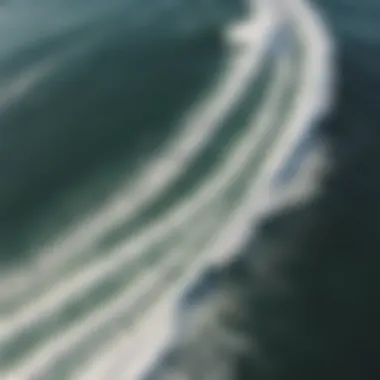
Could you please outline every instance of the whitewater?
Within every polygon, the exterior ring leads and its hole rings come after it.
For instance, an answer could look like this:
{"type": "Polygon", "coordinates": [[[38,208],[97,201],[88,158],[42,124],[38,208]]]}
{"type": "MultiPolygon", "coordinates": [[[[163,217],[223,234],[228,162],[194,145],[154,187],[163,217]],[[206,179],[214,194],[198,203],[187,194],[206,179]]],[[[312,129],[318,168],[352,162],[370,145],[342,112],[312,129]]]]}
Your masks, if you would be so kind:
{"type": "MultiPolygon", "coordinates": [[[[220,71],[207,87],[176,120],[176,129],[157,150],[141,162],[131,175],[120,170],[116,186],[99,202],[54,227],[50,227],[51,220],[58,218],[67,205],[58,206],[29,233],[33,242],[28,259],[2,272],[0,282],[0,378],[7,380],[74,380],[139,379],[147,373],[172,336],[178,302],[191,284],[198,279],[204,269],[210,266],[223,265],[236,255],[252,233],[252,227],[262,214],[307,197],[316,189],[312,176],[300,176],[306,172],[314,173],[316,166],[325,165],[323,147],[317,140],[300,156],[299,151],[310,140],[317,122],[328,112],[332,98],[332,47],[327,31],[317,11],[307,0],[258,0],[251,2],[249,14],[240,22],[225,28],[223,35],[227,59],[220,71]]],[[[53,76],[58,61],[63,59],[60,55],[44,60],[1,86],[0,110],[4,110],[49,76],[53,76]]],[[[82,199],[97,197],[96,187],[102,188],[102,178],[86,181],[70,195],[70,211],[82,199]]],[[[84,41],[62,53],[66,59],[88,43],[84,41]]],[[[160,8],[175,6],[169,1],[162,1],[148,12],[160,12],[160,8]]],[[[3,44],[0,56],[5,56],[18,47],[3,44]]],[[[16,36],[20,47],[35,36],[16,36]]],[[[63,22],[47,29],[51,34],[68,25],[63,22]]],[[[74,22],[83,22],[86,7],[74,22]]],[[[148,15],[141,14],[142,20],[149,20],[148,15]]]]}

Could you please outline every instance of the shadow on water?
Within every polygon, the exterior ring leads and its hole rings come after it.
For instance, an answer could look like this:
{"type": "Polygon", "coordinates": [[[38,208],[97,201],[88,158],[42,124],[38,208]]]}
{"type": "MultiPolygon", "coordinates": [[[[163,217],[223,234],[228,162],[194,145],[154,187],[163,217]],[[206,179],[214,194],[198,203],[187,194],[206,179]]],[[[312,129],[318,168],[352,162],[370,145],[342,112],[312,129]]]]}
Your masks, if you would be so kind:
{"type": "MultiPolygon", "coordinates": [[[[5,61],[0,67],[1,79],[19,76],[48,60],[54,61],[55,69],[53,75],[47,76],[12,100],[0,114],[0,169],[2,173],[0,180],[0,245],[2,262],[25,258],[26,248],[29,244],[28,232],[37,219],[50,211],[68,191],[93,178],[107,174],[109,178],[97,194],[93,193],[78,207],[84,209],[103,199],[112,187],[116,187],[118,176],[132,173],[140,162],[150,155],[175,131],[177,118],[202,91],[220,70],[225,50],[219,36],[213,34],[188,41],[182,40],[154,41],[154,45],[133,43],[118,33],[79,53],[69,60],[59,50],[63,50],[73,42],[74,36],[70,35],[57,41],[58,47],[51,40],[15,57],[13,66],[5,61]]],[[[76,216],[68,213],[67,220],[76,216]]]]}

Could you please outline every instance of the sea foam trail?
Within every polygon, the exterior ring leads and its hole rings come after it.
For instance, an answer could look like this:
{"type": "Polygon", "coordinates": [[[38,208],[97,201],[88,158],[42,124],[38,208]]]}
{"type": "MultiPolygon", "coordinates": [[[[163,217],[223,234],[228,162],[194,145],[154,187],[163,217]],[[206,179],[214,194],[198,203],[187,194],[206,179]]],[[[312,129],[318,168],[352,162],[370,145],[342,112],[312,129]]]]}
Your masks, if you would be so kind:
{"type": "Polygon", "coordinates": [[[253,77],[259,72],[260,62],[265,55],[265,51],[270,34],[266,7],[257,7],[257,20],[252,27],[252,31],[256,37],[250,40],[249,44],[256,45],[248,57],[243,57],[232,63],[232,68],[226,72],[224,76],[208,98],[186,116],[181,134],[171,141],[143,171],[138,178],[134,179],[132,188],[127,187],[119,191],[112,200],[95,213],[91,214],[84,220],[78,220],[63,236],[47,245],[44,249],[34,254],[35,260],[32,272],[29,267],[21,268],[15,273],[5,274],[0,284],[0,289],[7,289],[0,293],[1,298],[14,297],[18,294],[27,292],[33,284],[40,277],[45,279],[48,272],[53,280],[59,271],[72,260],[77,260],[80,256],[94,247],[102,237],[127,219],[132,219],[142,206],[160,196],[186,168],[198,154],[207,144],[220,127],[220,122],[227,115],[229,111],[239,100],[249,82],[249,77],[253,77]]]}
{"type": "MultiPolygon", "coordinates": [[[[64,353],[71,352],[75,352],[76,348],[80,353],[80,346],[85,339],[91,339],[91,333],[96,330],[97,333],[108,326],[116,323],[118,318],[130,309],[131,305],[149,292],[161,280],[165,278],[167,269],[176,264],[176,260],[183,261],[189,261],[188,266],[193,259],[193,255],[189,256],[190,250],[197,249],[193,241],[187,249],[185,243],[181,244],[177,247],[167,253],[163,262],[157,265],[152,268],[148,268],[146,273],[139,279],[135,285],[118,295],[111,301],[109,305],[105,304],[101,305],[98,312],[91,313],[90,317],[74,326],[67,332],[54,337],[51,342],[45,345],[30,357],[16,370],[15,374],[21,378],[27,378],[33,375],[37,376],[40,372],[44,373],[44,367],[48,367],[55,361],[62,361],[64,357],[64,353]],[[45,359],[49,357],[48,361],[45,359]]],[[[283,99],[284,94],[283,90],[289,79],[290,63],[288,60],[287,67],[283,65],[282,69],[279,73],[279,79],[274,83],[270,98],[267,105],[263,110],[263,122],[266,121],[268,126],[268,121],[273,118],[273,114],[272,110],[274,106],[279,107],[279,101],[283,99]]],[[[199,228],[199,223],[207,239],[210,235],[207,230],[206,226],[202,226],[201,219],[194,227],[199,228]]],[[[208,251],[202,251],[195,256],[205,256],[208,251]]]]}
{"type": "MultiPolygon", "coordinates": [[[[173,245],[157,266],[146,268],[132,286],[125,286],[98,309],[92,310],[89,315],[43,341],[37,348],[15,366],[5,379],[10,380],[48,379],[64,363],[69,364],[75,354],[90,358],[96,354],[102,365],[93,367],[88,361],[88,367],[82,368],[85,363],[72,363],[79,368],[72,378],[78,379],[135,378],[144,372],[157,353],[164,345],[170,331],[174,305],[186,285],[197,277],[200,270],[211,263],[219,265],[229,260],[252,232],[250,228],[255,219],[266,206],[273,204],[272,180],[284,162],[291,158],[295,146],[320,115],[327,110],[329,90],[326,86],[329,78],[330,48],[316,15],[301,1],[289,0],[282,5],[286,12],[286,20],[294,27],[296,43],[305,51],[295,94],[296,102],[283,119],[270,110],[282,108],[277,104],[283,95],[286,80],[294,80],[291,75],[284,75],[284,69],[276,71],[282,80],[275,80],[270,89],[269,95],[260,112],[250,122],[250,128],[234,144],[219,167],[192,196],[172,209],[133,241],[125,241],[103,261],[96,260],[76,273],[55,272],[62,276],[62,283],[46,282],[45,286],[56,286],[37,303],[28,305],[11,319],[2,321],[0,338],[3,342],[12,339],[25,329],[30,329],[59,313],[71,297],[86,297],[86,292],[96,285],[101,284],[113,276],[122,277],[124,273],[120,266],[127,265],[140,254],[164,239],[169,239],[181,229],[186,232],[183,243],[177,246],[173,237],[173,245]],[[255,153],[260,142],[275,126],[275,117],[286,121],[276,134],[270,150],[271,154],[266,160],[258,176],[254,175],[245,194],[239,201],[229,218],[220,218],[220,200],[226,198],[225,193],[234,181],[246,171],[248,166],[259,159],[255,153]],[[158,291],[161,297],[144,319],[130,330],[120,320],[135,307],[149,301],[152,294],[158,297],[158,291]],[[109,374],[109,370],[117,361],[122,367],[109,374]],[[115,342],[114,350],[106,351],[115,342]],[[125,359],[119,362],[121,353],[125,359]]],[[[270,22],[265,25],[273,31],[279,26],[274,15],[278,14],[275,1],[266,5],[270,22]]],[[[111,228],[117,224],[111,215],[106,224],[111,228]]],[[[269,33],[266,48],[270,46],[273,35],[269,33]]],[[[277,56],[279,66],[286,53],[277,56]]]]}

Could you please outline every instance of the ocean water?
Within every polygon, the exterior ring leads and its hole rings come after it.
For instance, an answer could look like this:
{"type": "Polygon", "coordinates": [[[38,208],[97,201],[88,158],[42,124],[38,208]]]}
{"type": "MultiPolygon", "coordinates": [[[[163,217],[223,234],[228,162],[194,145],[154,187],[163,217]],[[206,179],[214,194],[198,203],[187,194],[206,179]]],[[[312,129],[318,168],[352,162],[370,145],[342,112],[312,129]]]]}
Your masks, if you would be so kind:
{"type": "Polygon", "coordinates": [[[0,341],[0,378],[7,380],[69,380],[138,379],[151,370],[152,376],[175,379],[240,379],[232,370],[233,356],[218,346],[220,333],[206,313],[193,321],[193,307],[219,280],[219,270],[245,250],[241,248],[256,234],[255,226],[262,215],[310,198],[319,188],[317,174],[328,169],[325,136],[319,132],[324,117],[334,110],[335,68],[350,48],[364,54],[349,54],[358,65],[373,73],[377,63],[365,58],[380,36],[376,15],[380,9],[375,1],[356,2],[291,0],[277,1],[114,0],[106,2],[48,0],[12,1],[0,5],[0,341]],[[187,354],[184,366],[155,364],[170,340],[186,342],[196,338],[186,333],[199,323],[206,326],[204,338],[199,338],[206,350],[187,354]],[[198,279],[198,287],[185,290],[198,279]],[[337,59],[334,55],[335,43],[339,46],[337,59]]]}

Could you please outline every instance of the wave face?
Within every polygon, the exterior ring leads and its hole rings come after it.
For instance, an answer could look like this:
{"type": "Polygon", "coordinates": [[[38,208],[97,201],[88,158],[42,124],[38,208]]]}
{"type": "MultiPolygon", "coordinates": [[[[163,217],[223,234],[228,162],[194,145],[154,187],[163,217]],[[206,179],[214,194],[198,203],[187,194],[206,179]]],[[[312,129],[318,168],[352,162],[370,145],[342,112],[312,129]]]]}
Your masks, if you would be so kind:
{"type": "MultiPolygon", "coordinates": [[[[356,199],[370,194],[364,173],[374,176],[377,161],[355,153],[366,151],[375,158],[377,136],[370,124],[362,136],[355,127],[367,111],[376,116],[376,101],[365,104],[375,80],[376,51],[369,41],[377,41],[377,25],[369,20],[365,32],[360,23],[375,17],[376,3],[362,0],[359,6],[352,2],[287,0],[226,1],[114,0],[106,2],[75,1],[13,0],[0,7],[0,260],[0,377],[9,380],[87,380],[152,378],[157,379],[294,379],[294,370],[308,380],[324,376],[320,362],[333,363],[328,346],[342,349],[350,330],[359,331],[354,342],[365,343],[364,331],[354,329],[355,304],[363,293],[349,287],[350,297],[341,297],[339,284],[353,276],[351,255],[340,279],[335,268],[346,259],[332,253],[348,248],[343,237],[352,236],[352,248],[376,238],[356,199]],[[355,205],[366,233],[354,227],[343,210],[355,205]],[[319,14],[323,16],[337,44],[334,72],[332,42],[319,14]],[[352,185],[351,171],[364,176],[362,187],[352,185]],[[334,310],[338,316],[329,323],[321,310],[334,310]],[[341,324],[343,309],[353,316],[341,324]],[[332,104],[335,69],[339,73],[332,104]],[[310,260],[301,261],[304,252],[310,252],[310,260]],[[357,101],[366,111],[355,112],[357,101]]],[[[370,286],[377,283],[371,271],[370,286]]],[[[370,267],[367,259],[361,273],[370,267]]],[[[331,366],[331,374],[342,375],[331,366]]]]}

